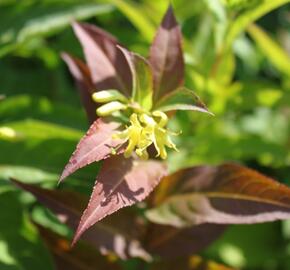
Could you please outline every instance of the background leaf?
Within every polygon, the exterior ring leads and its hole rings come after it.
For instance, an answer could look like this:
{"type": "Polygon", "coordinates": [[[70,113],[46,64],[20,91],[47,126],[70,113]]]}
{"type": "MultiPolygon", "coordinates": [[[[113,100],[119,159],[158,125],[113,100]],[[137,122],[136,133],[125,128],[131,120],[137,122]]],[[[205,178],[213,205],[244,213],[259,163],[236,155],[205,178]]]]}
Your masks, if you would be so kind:
{"type": "Polygon", "coordinates": [[[151,42],[152,38],[154,34],[154,28],[151,21],[150,21],[149,17],[147,17],[133,1],[115,0],[110,0],[108,1],[116,5],[120,10],[132,23],[143,35],[147,42],[151,42]]]}
{"type": "Polygon", "coordinates": [[[1,211],[0,240],[0,247],[1,251],[0,260],[0,269],[8,269],[19,270],[26,269],[40,269],[51,270],[53,267],[52,260],[44,246],[41,242],[37,231],[29,220],[27,213],[23,213],[23,203],[16,192],[9,187],[5,190],[3,187],[2,182],[0,182],[0,202],[3,209],[9,209],[9,211],[1,211]]]}
{"type": "Polygon", "coordinates": [[[115,263],[109,262],[109,259],[105,257],[100,255],[100,254],[96,256],[96,250],[86,245],[82,244],[72,249],[68,240],[63,237],[44,227],[37,225],[39,231],[47,246],[53,255],[55,262],[57,270],[69,269],[74,270],[87,270],[96,268],[101,269],[122,269],[115,263]]]}
{"type": "Polygon", "coordinates": [[[256,25],[253,24],[247,29],[252,38],[253,38],[265,56],[273,65],[276,68],[283,73],[290,77],[290,58],[280,45],[275,42],[264,30],[256,25]]]}
{"type": "Polygon", "coordinates": [[[264,0],[262,3],[257,5],[250,9],[245,11],[238,16],[234,22],[234,23],[229,26],[227,37],[225,42],[226,46],[231,46],[231,45],[234,40],[241,32],[245,30],[248,25],[261,17],[271,11],[279,7],[288,3],[289,3],[289,0],[280,0],[274,1],[268,0],[264,0]]]}
{"type": "Polygon", "coordinates": [[[0,49],[0,56],[5,54],[16,48],[23,43],[28,41],[32,38],[36,37],[52,35],[66,27],[70,24],[72,20],[79,20],[88,18],[100,14],[110,12],[113,8],[109,5],[103,5],[90,3],[67,5],[60,4],[57,6],[49,5],[46,3],[35,5],[33,9],[29,9],[29,5],[25,7],[25,3],[19,5],[23,8],[22,9],[14,6],[7,7],[2,9],[3,14],[0,32],[0,44],[3,46],[0,49]],[[18,20],[14,20],[16,16],[18,20]]]}

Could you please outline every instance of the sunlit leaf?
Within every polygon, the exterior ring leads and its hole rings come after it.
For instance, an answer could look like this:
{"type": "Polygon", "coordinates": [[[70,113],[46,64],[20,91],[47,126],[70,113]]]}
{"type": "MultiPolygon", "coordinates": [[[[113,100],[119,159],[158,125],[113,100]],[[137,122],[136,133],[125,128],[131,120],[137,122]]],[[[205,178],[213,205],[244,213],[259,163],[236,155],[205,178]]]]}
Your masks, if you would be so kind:
{"type": "Polygon", "coordinates": [[[242,166],[233,164],[227,164],[215,167],[206,166],[196,167],[179,172],[178,191],[167,199],[158,207],[147,212],[147,217],[154,222],[173,225],[179,227],[205,223],[231,224],[257,223],[285,219],[290,218],[290,189],[287,187],[257,172],[242,166]]]}
{"type": "MultiPolygon", "coordinates": [[[[46,121],[41,123],[57,124],[59,129],[66,129],[62,125],[76,129],[86,129],[87,125],[85,115],[82,114],[80,108],[76,108],[65,103],[56,102],[44,97],[34,96],[26,94],[10,96],[1,102],[0,111],[0,120],[7,122],[7,120],[12,121],[22,121],[27,118],[29,119],[33,118],[35,120],[28,120],[31,121],[39,120],[46,121]]],[[[29,129],[24,131],[29,132],[29,129]]]]}
{"type": "Polygon", "coordinates": [[[281,72],[289,76],[290,78],[290,58],[285,50],[275,41],[261,28],[258,26],[253,24],[247,29],[252,38],[253,38],[265,56],[273,65],[275,67],[281,72]]]}
{"type": "Polygon", "coordinates": [[[131,92],[131,75],[129,67],[123,55],[116,46],[118,43],[116,39],[108,33],[101,29],[93,25],[87,24],[74,23],[73,26],[74,31],[80,42],[83,48],[87,64],[90,70],[93,82],[95,86],[95,91],[110,89],[117,89],[122,91],[125,95],[129,96],[131,92]]]}
{"type": "Polygon", "coordinates": [[[48,36],[54,34],[68,26],[72,20],[82,20],[96,15],[110,12],[112,9],[111,5],[104,5],[88,3],[80,4],[73,4],[67,5],[60,4],[53,6],[43,3],[39,3],[32,8],[32,7],[28,5],[26,7],[23,5],[17,9],[12,5],[10,9],[2,9],[6,12],[5,16],[1,14],[5,20],[1,20],[0,35],[0,45],[4,46],[0,49],[0,55],[3,55],[15,49],[20,45],[34,37],[48,36]],[[13,19],[17,17],[17,20],[13,19]]]}
{"type": "MultiPolygon", "coordinates": [[[[99,117],[91,126],[85,136],[81,139],[76,148],[75,152],[73,153],[60,178],[60,182],[61,181],[68,176],[77,170],[87,165],[101,160],[109,157],[112,153],[112,149],[118,146],[123,142],[119,139],[113,139],[112,136],[116,131],[120,124],[115,122],[105,122],[107,121],[99,117]]],[[[123,149],[119,148],[117,152],[119,152],[123,149]]]]}
{"type": "Polygon", "coordinates": [[[138,7],[133,1],[129,0],[110,0],[108,1],[116,5],[120,10],[132,23],[140,32],[146,40],[147,42],[151,42],[155,30],[152,23],[146,15],[141,10],[140,6],[138,7]]]}
{"type": "MultiPolygon", "coordinates": [[[[108,252],[112,252],[123,259],[130,257],[140,257],[148,260],[149,254],[142,248],[140,243],[137,239],[139,231],[135,218],[132,214],[124,211],[119,211],[119,212],[98,223],[85,233],[82,238],[87,242],[99,249],[102,253],[107,254],[108,252]],[[130,226],[130,231],[128,231],[128,226],[130,226]]],[[[59,220],[69,226],[74,230],[76,229],[83,210],[88,200],[86,196],[80,194],[72,191],[62,190],[51,190],[45,189],[32,185],[13,180],[13,183],[22,189],[29,192],[35,196],[37,200],[56,214],[59,220]]]]}
{"type": "Polygon", "coordinates": [[[210,113],[207,108],[197,95],[193,91],[188,89],[184,87],[180,87],[174,91],[164,96],[156,105],[155,109],[163,111],[185,110],[199,111],[201,112],[210,113]]]}
{"type": "Polygon", "coordinates": [[[184,63],[181,43],[182,37],[180,29],[178,24],[175,18],[172,7],[170,5],[158,30],[154,40],[151,46],[149,60],[152,66],[153,71],[154,83],[154,94],[155,100],[167,93],[175,89],[182,84],[184,77],[184,63]]]}
{"type": "Polygon", "coordinates": [[[246,29],[249,24],[255,21],[264,15],[273,10],[285,4],[290,2],[290,0],[265,0],[260,4],[243,12],[235,19],[233,23],[231,23],[229,27],[227,36],[225,41],[226,47],[230,47],[237,36],[246,29]]]}
{"type": "Polygon", "coordinates": [[[145,199],[148,195],[157,185],[160,181],[167,173],[167,169],[164,163],[157,161],[139,161],[132,158],[128,159],[125,159],[121,156],[116,156],[104,161],[103,166],[97,177],[96,183],[87,208],[84,212],[74,238],[74,244],[86,230],[94,224],[105,217],[124,207],[132,205],[145,199]]]}

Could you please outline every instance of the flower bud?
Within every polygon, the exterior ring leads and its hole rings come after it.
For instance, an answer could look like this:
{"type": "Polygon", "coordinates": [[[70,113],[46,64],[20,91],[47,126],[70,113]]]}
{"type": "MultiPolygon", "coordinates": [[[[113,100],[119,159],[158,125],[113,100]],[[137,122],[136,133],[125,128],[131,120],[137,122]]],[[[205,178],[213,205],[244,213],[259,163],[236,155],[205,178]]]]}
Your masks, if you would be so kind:
{"type": "Polygon", "coordinates": [[[101,91],[95,92],[92,96],[93,100],[98,103],[104,103],[114,101],[119,101],[126,102],[128,101],[127,98],[118,91],[116,90],[103,90],[101,91]]]}
{"type": "Polygon", "coordinates": [[[127,106],[117,101],[113,101],[108,103],[104,105],[103,105],[96,110],[97,115],[102,116],[106,116],[110,115],[115,112],[121,110],[123,110],[127,108],[127,106]]]}

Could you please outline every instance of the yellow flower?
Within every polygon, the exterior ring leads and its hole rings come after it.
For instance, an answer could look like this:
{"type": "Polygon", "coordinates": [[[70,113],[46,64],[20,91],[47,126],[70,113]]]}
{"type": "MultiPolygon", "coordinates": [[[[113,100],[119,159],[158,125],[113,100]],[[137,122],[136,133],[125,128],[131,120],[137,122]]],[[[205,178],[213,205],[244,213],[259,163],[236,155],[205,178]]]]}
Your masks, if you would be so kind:
{"type": "MultiPolygon", "coordinates": [[[[162,160],[167,158],[167,152],[166,147],[171,148],[177,151],[175,144],[171,141],[170,135],[178,135],[165,128],[168,122],[168,117],[164,112],[160,111],[146,112],[140,105],[135,102],[132,102],[116,90],[103,90],[105,91],[100,91],[93,94],[93,100],[99,103],[105,103],[97,109],[97,114],[100,116],[116,115],[123,111],[132,111],[131,115],[129,119],[130,125],[123,131],[113,135],[113,138],[118,139],[122,139],[128,144],[123,155],[127,158],[131,156],[134,151],[141,159],[148,159],[149,155],[147,150],[149,146],[153,145],[155,148],[157,153],[157,157],[161,156],[162,160]]],[[[112,149],[112,153],[114,153],[115,149],[112,149]]]]}
{"type": "Polygon", "coordinates": [[[114,138],[125,139],[125,141],[128,141],[128,145],[123,156],[128,157],[132,155],[134,150],[138,156],[143,159],[148,159],[148,155],[147,148],[153,144],[157,152],[157,158],[159,155],[162,159],[166,159],[167,155],[166,147],[171,148],[177,151],[177,149],[175,145],[170,138],[170,134],[177,135],[164,128],[168,121],[168,119],[165,113],[159,111],[155,111],[151,115],[143,113],[138,115],[137,113],[133,113],[130,118],[130,126],[123,131],[119,133],[114,135],[114,138]]]}

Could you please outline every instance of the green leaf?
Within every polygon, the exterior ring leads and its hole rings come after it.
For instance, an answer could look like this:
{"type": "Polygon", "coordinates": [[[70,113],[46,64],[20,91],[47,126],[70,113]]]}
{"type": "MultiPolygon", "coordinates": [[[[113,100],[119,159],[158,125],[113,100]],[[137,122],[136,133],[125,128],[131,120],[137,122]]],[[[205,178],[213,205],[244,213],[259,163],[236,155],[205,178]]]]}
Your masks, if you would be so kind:
{"type": "Polygon", "coordinates": [[[74,20],[81,20],[100,14],[106,13],[112,11],[112,6],[110,5],[91,4],[87,3],[83,4],[74,4],[64,5],[63,3],[55,5],[50,5],[47,3],[41,3],[38,5],[28,5],[28,7],[22,6],[17,8],[13,5],[3,10],[4,14],[0,13],[2,16],[0,22],[1,23],[0,30],[0,56],[16,48],[20,45],[34,37],[40,37],[52,35],[66,27],[74,20]]]}
{"type": "Polygon", "coordinates": [[[154,35],[155,29],[152,23],[146,15],[142,11],[140,7],[136,5],[137,4],[132,1],[128,0],[110,0],[108,1],[116,5],[119,9],[131,22],[140,32],[149,44],[149,42],[151,42],[154,35]]]}
{"type": "Polygon", "coordinates": [[[47,171],[47,172],[60,173],[65,164],[66,160],[69,156],[74,148],[75,145],[82,135],[83,133],[77,130],[66,128],[62,126],[40,121],[32,120],[26,120],[24,121],[6,123],[6,126],[13,128],[19,136],[18,140],[14,142],[0,141],[0,152],[6,154],[0,155],[0,163],[5,164],[35,167],[47,171]]]}
{"type": "Polygon", "coordinates": [[[31,119],[27,120],[5,124],[13,129],[21,136],[21,140],[34,139],[41,140],[45,140],[59,138],[75,141],[79,139],[83,134],[81,131],[75,129],[69,128],[63,126],[41,121],[31,119]]]}
{"type": "Polygon", "coordinates": [[[44,171],[37,168],[21,166],[0,165],[0,179],[9,180],[9,178],[21,178],[24,182],[29,183],[37,183],[45,181],[55,181],[60,177],[56,174],[52,174],[44,171]]]}
{"type": "Polygon", "coordinates": [[[71,127],[75,129],[81,129],[85,130],[87,127],[87,121],[85,117],[80,108],[76,108],[63,103],[53,102],[48,99],[44,97],[35,97],[27,95],[19,95],[15,96],[11,96],[2,101],[1,100],[0,113],[0,121],[5,121],[9,120],[9,122],[14,121],[22,120],[26,118],[31,118],[60,125],[63,125],[71,127]]]}
{"type": "MultiPolygon", "coordinates": [[[[236,267],[239,269],[265,269],[270,264],[280,259],[281,259],[281,244],[280,225],[277,221],[276,223],[269,223],[246,225],[240,225],[230,226],[223,236],[219,239],[205,252],[207,256],[218,258],[229,265],[236,267]]],[[[275,266],[274,269],[278,269],[275,266]]]]}
{"type": "Polygon", "coordinates": [[[133,90],[132,92],[133,100],[140,104],[143,109],[149,110],[152,108],[153,96],[153,82],[152,71],[149,64],[146,59],[139,55],[135,53],[129,51],[121,47],[119,47],[122,52],[127,60],[132,74],[133,84],[133,90]]]}
{"type": "Polygon", "coordinates": [[[29,269],[38,269],[51,270],[53,267],[50,257],[40,240],[37,232],[30,222],[27,216],[23,212],[21,203],[18,194],[14,191],[0,192],[0,203],[2,208],[7,211],[0,211],[0,248],[1,252],[0,259],[0,269],[7,269],[20,270],[29,269]]]}
{"type": "Polygon", "coordinates": [[[181,87],[166,95],[156,104],[155,109],[158,110],[166,112],[166,111],[185,110],[199,111],[211,114],[203,103],[200,99],[193,91],[188,89],[184,87],[181,87]]]}
{"type": "Polygon", "coordinates": [[[290,58],[284,49],[273,39],[261,28],[259,26],[252,24],[254,25],[249,26],[247,30],[251,36],[255,41],[265,56],[273,65],[278,70],[283,73],[290,77],[290,58]]]}
{"type": "Polygon", "coordinates": [[[250,9],[243,12],[230,24],[225,42],[225,44],[226,48],[230,48],[230,47],[237,36],[247,28],[247,26],[256,20],[273,10],[285,4],[290,2],[290,0],[265,0],[260,4],[250,9]]]}

